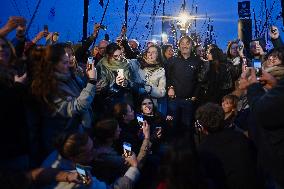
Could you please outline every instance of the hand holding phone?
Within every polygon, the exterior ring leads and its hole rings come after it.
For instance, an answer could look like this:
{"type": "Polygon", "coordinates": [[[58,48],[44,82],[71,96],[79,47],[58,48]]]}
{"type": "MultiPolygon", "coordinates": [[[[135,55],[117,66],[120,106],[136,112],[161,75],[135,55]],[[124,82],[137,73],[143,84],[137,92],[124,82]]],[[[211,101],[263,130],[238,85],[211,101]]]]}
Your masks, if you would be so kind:
{"type": "Polygon", "coordinates": [[[126,157],[133,155],[132,154],[131,144],[126,142],[123,143],[123,148],[124,154],[122,154],[126,157]]]}
{"type": "Polygon", "coordinates": [[[88,57],[88,63],[87,61],[88,67],[88,69],[92,69],[93,65],[94,67],[94,62],[93,57],[88,57]]]}
{"type": "Polygon", "coordinates": [[[90,176],[89,173],[90,167],[81,165],[80,164],[76,164],[76,170],[79,175],[79,177],[82,181],[84,185],[85,184],[89,183],[90,176]]]}
{"type": "Polygon", "coordinates": [[[144,119],[143,115],[139,114],[138,113],[136,117],[138,122],[138,123],[140,126],[141,128],[143,125],[144,119]]]}
{"type": "Polygon", "coordinates": [[[124,69],[118,69],[117,72],[117,76],[123,78],[124,78],[124,69]]]}

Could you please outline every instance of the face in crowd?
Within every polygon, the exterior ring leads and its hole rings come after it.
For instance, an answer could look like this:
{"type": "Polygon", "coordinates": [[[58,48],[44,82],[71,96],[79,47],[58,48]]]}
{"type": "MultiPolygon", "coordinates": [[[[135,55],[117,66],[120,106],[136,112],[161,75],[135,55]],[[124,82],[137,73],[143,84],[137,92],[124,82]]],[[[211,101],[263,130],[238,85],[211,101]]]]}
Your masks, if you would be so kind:
{"type": "Polygon", "coordinates": [[[149,47],[147,51],[146,56],[147,62],[151,64],[155,64],[157,63],[158,53],[158,49],[156,47],[152,46],[153,47],[149,47]]]}
{"type": "Polygon", "coordinates": [[[233,104],[231,100],[227,99],[223,99],[222,103],[222,107],[225,114],[227,114],[231,112],[235,111],[234,105],[233,104]]]}
{"type": "Polygon", "coordinates": [[[127,104],[127,111],[123,117],[124,121],[127,122],[134,120],[135,117],[134,112],[134,111],[131,106],[127,104]]]}
{"type": "Polygon", "coordinates": [[[133,40],[129,40],[129,42],[128,42],[130,47],[133,49],[137,49],[138,47],[138,46],[137,42],[133,40]]]}
{"type": "Polygon", "coordinates": [[[192,43],[187,37],[183,37],[185,38],[182,38],[179,44],[179,48],[182,55],[190,55],[192,48],[192,43]]]}
{"type": "Polygon", "coordinates": [[[123,57],[123,53],[122,50],[118,49],[117,50],[116,49],[111,57],[112,60],[117,61],[121,61],[123,57]]]}
{"type": "Polygon", "coordinates": [[[106,48],[109,43],[108,41],[104,40],[100,41],[100,42],[98,46],[98,49],[100,50],[98,50],[100,55],[104,56],[106,51],[106,48]]]}
{"type": "Polygon", "coordinates": [[[250,50],[252,54],[253,55],[257,56],[260,55],[260,52],[263,51],[263,50],[260,44],[259,45],[259,41],[252,41],[250,44],[250,50]]]}
{"type": "Polygon", "coordinates": [[[174,52],[172,46],[169,46],[165,51],[164,56],[165,54],[166,59],[168,59],[174,56],[174,52]]]}
{"type": "Polygon", "coordinates": [[[141,104],[141,109],[143,114],[148,115],[152,115],[153,113],[154,104],[153,103],[151,99],[147,99],[147,98],[143,100],[141,104]]]}
{"type": "Polygon", "coordinates": [[[60,73],[64,74],[68,74],[70,71],[70,58],[66,52],[61,58],[59,62],[55,65],[55,70],[60,73]]]}
{"type": "Polygon", "coordinates": [[[231,47],[230,48],[230,55],[233,57],[237,57],[238,55],[238,44],[236,43],[232,43],[231,47]]]}

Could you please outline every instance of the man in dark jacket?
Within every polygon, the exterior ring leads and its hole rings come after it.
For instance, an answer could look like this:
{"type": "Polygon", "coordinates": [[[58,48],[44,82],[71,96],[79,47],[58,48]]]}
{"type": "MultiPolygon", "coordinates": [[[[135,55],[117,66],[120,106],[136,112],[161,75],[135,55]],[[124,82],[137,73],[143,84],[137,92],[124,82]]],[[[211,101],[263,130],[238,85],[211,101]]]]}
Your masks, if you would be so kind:
{"type": "Polygon", "coordinates": [[[269,90],[266,93],[263,87],[257,80],[254,69],[250,69],[251,71],[250,77],[247,78],[243,77],[240,82],[242,88],[248,88],[247,94],[248,100],[252,113],[252,115],[256,124],[254,130],[256,130],[257,137],[258,159],[261,166],[265,173],[270,179],[275,186],[279,186],[284,187],[284,116],[284,78],[278,81],[272,76],[263,70],[260,80],[266,84],[263,86],[269,90]]]}
{"type": "Polygon", "coordinates": [[[200,69],[201,61],[200,59],[193,55],[192,50],[193,41],[190,37],[185,36],[180,39],[179,45],[180,55],[169,60],[167,78],[168,91],[168,95],[170,99],[169,104],[169,114],[173,115],[175,122],[175,126],[179,125],[185,129],[192,129],[192,124],[194,109],[194,103],[197,98],[198,92],[199,94],[200,84],[198,81],[198,74],[200,69]],[[180,123],[177,122],[180,121],[180,123]]]}

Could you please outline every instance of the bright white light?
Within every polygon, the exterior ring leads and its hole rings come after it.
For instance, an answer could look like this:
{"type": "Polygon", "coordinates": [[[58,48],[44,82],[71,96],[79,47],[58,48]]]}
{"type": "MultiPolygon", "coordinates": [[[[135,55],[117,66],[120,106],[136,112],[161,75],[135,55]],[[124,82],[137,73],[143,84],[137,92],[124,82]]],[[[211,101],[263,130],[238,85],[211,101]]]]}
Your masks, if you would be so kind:
{"type": "Polygon", "coordinates": [[[168,38],[168,35],[166,33],[162,33],[161,36],[163,39],[166,38],[168,38]]]}
{"type": "Polygon", "coordinates": [[[186,12],[182,12],[179,16],[178,18],[181,23],[181,24],[185,24],[189,21],[190,17],[186,12]]]}

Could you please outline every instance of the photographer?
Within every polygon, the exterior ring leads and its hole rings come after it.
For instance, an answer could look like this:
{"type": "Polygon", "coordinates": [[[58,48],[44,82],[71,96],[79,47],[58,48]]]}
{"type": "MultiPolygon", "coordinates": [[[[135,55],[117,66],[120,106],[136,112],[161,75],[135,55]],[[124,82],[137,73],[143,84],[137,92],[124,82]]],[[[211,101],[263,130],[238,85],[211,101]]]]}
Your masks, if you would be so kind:
{"type": "Polygon", "coordinates": [[[240,82],[240,87],[246,89],[247,89],[247,94],[248,100],[251,110],[251,114],[256,124],[254,129],[257,136],[256,144],[258,149],[258,160],[269,182],[275,185],[275,187],[284,187],[284,126],[284,119],[283,115],[284,113],[283,109],[284,103],[284,80],[283,78],[278,81],[271,75],[266,72],[267,71],[262,70],[262,74],[258,80],[254,69],[248,68],[242,75],[240,82]],[[268,90],[269,91],[265,91],[264,88],[268,90]]]}
{"type": "Polygon", "coordinates": [[[138,178],[140,174],[139,170],[137,168],[137,160],[135,154],[131,156],[125,158],[125,161],[130,164],[130,166],[122,177],[118,178],[113,184],[108,186],[105,182],[100,181],[95,177],[91,175],[90,171],[91,167],[81,165],[88,165],[94,160],[96,153],[92,139],[85,133],[65,133],[60,136],[57,141],[57,150],[50,154],[47,158],[43,163],[42,167],[47,168],[56,168],[63,171],[67,171],[74,172],[76,168],[79,175],[79,179],[85,184],[79,183],[69,182],[68,178],[64,181],[54,182],[45,188],[60,188],[64,189],[79,188],[104,189],[108,188],[125,189],[132,188],[134,183],[138,178]],[[83,173],[78,171],[79,167],[83,169],[83,173]]]}

